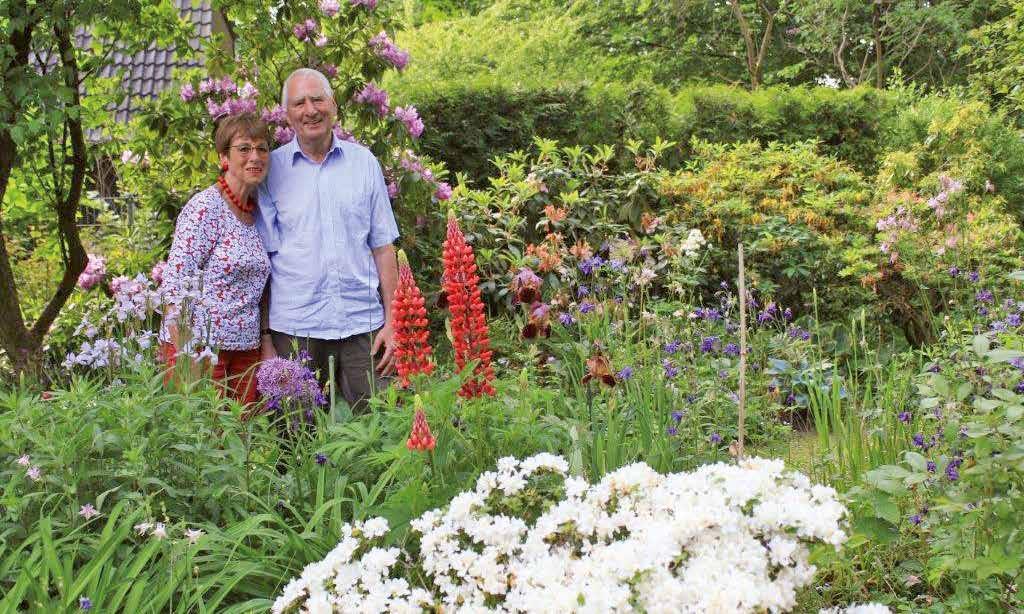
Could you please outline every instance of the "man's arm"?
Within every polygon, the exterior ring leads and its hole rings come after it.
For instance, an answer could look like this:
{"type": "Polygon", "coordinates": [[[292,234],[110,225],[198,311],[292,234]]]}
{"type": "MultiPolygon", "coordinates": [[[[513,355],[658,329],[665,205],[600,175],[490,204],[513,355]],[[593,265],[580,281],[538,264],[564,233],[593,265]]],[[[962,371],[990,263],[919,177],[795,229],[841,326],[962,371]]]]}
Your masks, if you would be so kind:
{"type": "Polygon", "coordinates": [[[371,250],[377,268],[385,318],[384,326],[380,330],[375,337],[371,349],[371,354],[375,356],[381,347],[384,346],[384,353],[377,365],[378,371],[383,375],[391,375],[394,371],[397,358],[394,354],[395,341],[394,336],[392,302],[398,283],[398,272],[396,252],[392,243],[371,250]]]}
{"type": "Polygon", "coordinates": [[[259,319],[261,360],[268,360],[278,356],[269,331],[269,317],[270,281],[268,277],[260,301],[260,312],[259,319]]]}

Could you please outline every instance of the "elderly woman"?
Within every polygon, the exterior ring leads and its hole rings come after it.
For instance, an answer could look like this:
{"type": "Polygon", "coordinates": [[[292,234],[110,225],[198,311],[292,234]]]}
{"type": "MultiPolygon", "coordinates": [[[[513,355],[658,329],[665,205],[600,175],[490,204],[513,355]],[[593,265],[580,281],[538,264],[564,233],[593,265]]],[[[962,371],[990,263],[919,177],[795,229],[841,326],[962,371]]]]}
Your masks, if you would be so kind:
{"type": "Polygon", "coordinates": [[[270,263],[254,224],[257,188],[267,173],[269,164],[269,133],[267,125],[252,114],[228,116],[221,120],[215,134],[215,146],[220,159],[222,173],[215,184],[192,196],[179,215],[161,287],[167,304],[160,339],[164,359],[172,368],[179,351],[209,357],[214,364],[213,378],[222,384],[222,392],[244,403],[256,401],[255,370],[260,357],[261,304],[270,270],[270,263]]]}

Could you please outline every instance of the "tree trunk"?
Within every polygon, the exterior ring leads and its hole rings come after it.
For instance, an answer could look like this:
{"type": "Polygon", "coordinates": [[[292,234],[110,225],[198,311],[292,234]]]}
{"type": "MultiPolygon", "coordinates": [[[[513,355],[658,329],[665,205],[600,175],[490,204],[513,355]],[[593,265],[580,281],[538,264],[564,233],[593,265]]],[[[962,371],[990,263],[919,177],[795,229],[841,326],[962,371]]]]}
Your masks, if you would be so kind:
{"type": "Polygon", "coordinates": [[[874,37],[874,41],[876,61],[876,87],[881,90],[884,86],[884,51],[881,30],[881,0],[875,0],[872,7],[872,25],[874,37]]]}
{"type": "MultiPolygon", "coordinates": [[[[31,328],[27,327],[21,310],[18,289],[5,239],[0,208],[0,323],[0,346],[7,353],[16,372],[36,375],[41,362],[40,350],[50,327],[74,290],[78,277],[85,267],[87,258],[78,233],[76,218],[87,171],[87,153],[80,113],[79,72],[69,28],[58,25],[53,28],[60,56],[58,69],[64,85],[70,93],[70,99],[62,110],[65,133],[70,141],[70,157],[65,142],[58,143],[62,158],[55,162],[54,174],[60,175],[70,163],[70,179],[65,192],[56,194],[57,232],[65,257],[63,274],[56,290],[31,328]]],[[[4,90],[6,112],[0,127],[0,207],[3,202],[13,169],[18,159],[17,144],[6,126],[15,125],[24,109],[8,83],[4,90]]],[[[32,70],[29,59],[33,29],[38,23],[26,19],[20,29],[13,30],[10,43],[14,53],[2,67],[5,75],[16,75],[26,70],[32,70]]],[[[20,7],[11,7],[21,15],[29,14],[23,2],[20,7]]]]}

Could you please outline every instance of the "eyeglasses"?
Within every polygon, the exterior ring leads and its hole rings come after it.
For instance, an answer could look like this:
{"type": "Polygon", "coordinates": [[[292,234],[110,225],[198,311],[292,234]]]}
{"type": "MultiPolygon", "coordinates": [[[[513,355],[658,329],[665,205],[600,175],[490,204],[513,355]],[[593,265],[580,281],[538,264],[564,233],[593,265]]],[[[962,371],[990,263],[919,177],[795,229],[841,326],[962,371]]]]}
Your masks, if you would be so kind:
{"type": "Polygon", "coordinates": [[[243,144],[241,145],[233,145],[228,148],[236,149],[244,156],[248,156],[254,149],[261,156],[265,156],[269,154],[270,150],[268,146],[264,145],[253,146],[248,144],[243,144]]]}

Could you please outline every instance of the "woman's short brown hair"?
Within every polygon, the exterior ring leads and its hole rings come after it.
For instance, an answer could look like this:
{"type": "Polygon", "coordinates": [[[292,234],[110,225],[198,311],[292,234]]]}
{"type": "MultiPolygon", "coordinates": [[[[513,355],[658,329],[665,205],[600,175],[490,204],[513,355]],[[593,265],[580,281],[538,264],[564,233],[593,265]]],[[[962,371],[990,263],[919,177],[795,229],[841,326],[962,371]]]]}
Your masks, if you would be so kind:
{"type": "Polygon", "coordinates": [[[254,114],[247,113],[245,114],[233,115],[225,117],[218,122],[214,137],[216,151],[220,154],[227,155],[232,141],[235,137],[247,137],[255,141],[262,140],[269,146],[271,142],[268,124],[254,114]]]}

